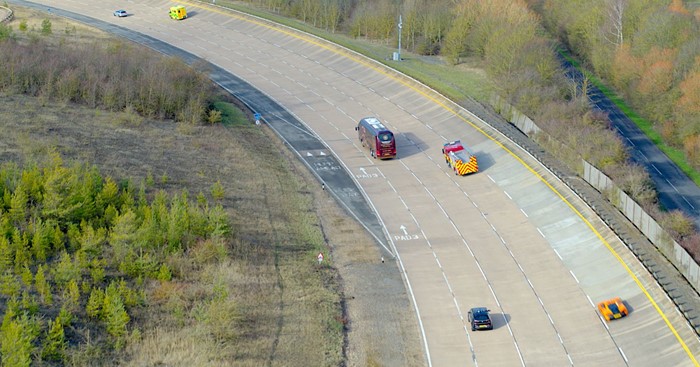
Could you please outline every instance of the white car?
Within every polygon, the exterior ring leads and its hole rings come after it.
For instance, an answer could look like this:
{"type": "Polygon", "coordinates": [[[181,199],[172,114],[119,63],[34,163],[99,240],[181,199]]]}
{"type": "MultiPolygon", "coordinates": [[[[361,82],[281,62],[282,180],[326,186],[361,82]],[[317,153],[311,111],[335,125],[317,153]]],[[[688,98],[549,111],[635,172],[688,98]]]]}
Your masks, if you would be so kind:
{"type": "Polygon", "coordinates": [[[127,14],[126,10],[118,10],[114,11],[113,15],[119,17],[127,17],[128,14],[127,14]]]}

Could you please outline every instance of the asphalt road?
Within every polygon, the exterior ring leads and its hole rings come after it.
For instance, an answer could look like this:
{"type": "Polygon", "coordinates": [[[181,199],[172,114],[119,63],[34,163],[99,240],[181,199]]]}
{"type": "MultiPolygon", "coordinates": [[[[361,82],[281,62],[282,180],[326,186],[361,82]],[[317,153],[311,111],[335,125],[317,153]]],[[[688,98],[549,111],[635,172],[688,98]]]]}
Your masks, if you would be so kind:
{"type": "MultiPolygon", "coordinates": [[[[239,77],[279,104],[320,139],[357,184],[383,223],[389,250],[396,256],[419,317],[428,366],[588,365],[673,366],[697,365],[695,356],[700,355],[700,341],[652,277],[619,239],[575,196],[553,174],[505,138],[437,94],[370,61],[309,36],[220,9],[186,3],[192,16],[181,23],[167,19],[164,10],[173,3],[165,1],[135,1],[129,4],[133,16],[120,19],[111,18],[111,11],[124,5],[117,1],[61,0],[49,4],[93,18],[92,24],[116,23],[120,32],[131,30],[174,45],[239,77]],[[397,135],[399,159],[375,162],[357,141],[354,130],[359,118],[378,115],[397,135]],[[482,171],[466,177],[457,177],[445,166],[440,151],[443,141],[461,139],[477,153],[482,171]],[[592,304],[612,296],[623,296],[633,311],[629,317],[609,324],[601,320],[592,304]],[[466,321],[468,309],[484,305],[493,311],[494,331],[472,332],[466,321]]],[[[280,112],[256,97],[249,103],[264,116],[277,119],[280,112]]],[[[320,145],[298,151],[302,158],[323,150],[320,145]]]]}
{"type": "MultiPolygon", "coordinates": [[[[661,204],[667,210],[679,210],[694,220],[696,228],[700,229],[700,188],[647,137],[602,91],[592,84],[588,83],[588,97],[593,107],[609,115],[611,125],[617,132],[628,149],[633,162],[645,168],[654,184],[661,204]]],[[[580,84],[584,78],[581,72],[564,59],[561,59],[566,71],[566,76],[580,84]]]]}

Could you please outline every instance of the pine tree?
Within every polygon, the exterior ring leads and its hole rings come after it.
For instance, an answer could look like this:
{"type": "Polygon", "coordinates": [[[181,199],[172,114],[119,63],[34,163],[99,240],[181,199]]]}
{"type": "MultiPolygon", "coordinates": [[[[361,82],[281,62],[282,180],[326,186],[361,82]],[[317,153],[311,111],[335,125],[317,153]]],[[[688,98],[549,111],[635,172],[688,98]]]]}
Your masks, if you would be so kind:
{"type": "Polygon", "coordinates": [[[64,301],[63,305],[69,310],[74,311],[78,309],[80,298],[80,293],[78,284],[76,279],[71,279],[65,289],[63,293],[63,301],[64,301]]]}
{"type": "Polygon", "coordinates": [[[59,315],[55,321],[49,320],[48,323],[48,328],[45,342],[44,343],[44,347],[41,353],[42,359],[52,361],[60,361],[63,359],[67,345],[64,331],[64,327],[59,315]]]}
{"type": "Polygon", "coordinates": [[[105,271],[106,261],[103,259],[93,259],[90,264],[89,268],[90,270],[90,275],[94,285],[99,285],[104,280],[105,276],[105,271]]]}
{"type": "Polygon", "coordinates": [[[26,263],[32,263],[31,254],[28,247],[29,241],[27,232],[22,233],[17,228],[13,229],[11,247],[14,254],[14,259],[13,263],[15,268],[15,272],[19,273],[21,271],[21,267],[26,263]]]}
{"type": "Polygon", "coordinates": [[[4,272],[13,269],[14,254],[10,243],[5,236],[0,236],[0,272],[4,272]]]}
{"type": "Polygon", "coordinates": [[[93,288],[90,294],[86,307],[86,312],[89,317],[95,318],[99,316],[104,300],[104,295],[103,291],[98,288],[93,288]]]}
{"type": "Polygon", "coordinates": [[[126,310],[123,302],[115,283],[113,283],[106,289],[103,305],[102,315],[107,327],[107,331],[112,337],[113,344],[116,349],[120,349],[124,347],[126,341],[127,331],[127,326],[130,320],[130,318],[126,310]]]}
{"type": "Polygon", "coordinates": [[[16,188],[12,195],[11,201],[10,208],[8,212],[10,219],[15,225],[15,226],[22,227],[24,226],[27,214],[27,202],[28,198],[24,190],[21,185],[16,188]]]}
{"type": "Polygon", "coordinates": [[[33,279],[34,281],[33,275],[30,268],[29,268],[28,264],[25,263],[24,267],[22,269],[21,276],[22,282],[25,287],[29,289],[31,289],[33,285],[33,279]]]}
{"type": "Polygon", "coordinates": [[[41,297],[41,301],[46,305],[52,305],[52,298],[51,287],[46,278],[43,265],[39,265],[35,277],[35,284],[37,291],[41,297]]]}
{"type": "Polygon", "coordinates": [[[33,343],[38,335],[38,326],[36,322],[24,314],[19,317],[14,317],[14,312],[7,311],[0,329],[0,353],[1,357],[0,364],[5,367],[28,367],[31,363],[31,358],[34,348],[33,343]]]}
{"type": "Polygon", "coordinates": [[[71,255],[66,252],[63,252],[60,257],[60,259],[53,270],[54,280],[59,287],[65,287],[71,280],[75,279],[79,279],[81,272],[79,268],[74,263],[71,258],[71,255]]]}
{"type": "Polygon", "coordinates": [[[6,272],[0,276],[0,294],[1,294],[9,298],[17,298],[20,294],[21,286],[16,276],[11,272],[6,272]]]}

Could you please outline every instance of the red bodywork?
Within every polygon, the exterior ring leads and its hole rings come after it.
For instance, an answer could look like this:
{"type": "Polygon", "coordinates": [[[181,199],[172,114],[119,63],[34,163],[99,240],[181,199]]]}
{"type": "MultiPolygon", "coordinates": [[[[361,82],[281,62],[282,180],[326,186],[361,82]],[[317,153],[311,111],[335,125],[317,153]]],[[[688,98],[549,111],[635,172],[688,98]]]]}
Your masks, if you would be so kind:
{"type": "Polygon", "coordinates": [[[449,167],[452,168],[456,175],[463,175],[478,172],[478,163],[475,155],[462,145],[461,141],[457,140],[455,141],[444,144],[442,151],[446,162],[449,167]]]}

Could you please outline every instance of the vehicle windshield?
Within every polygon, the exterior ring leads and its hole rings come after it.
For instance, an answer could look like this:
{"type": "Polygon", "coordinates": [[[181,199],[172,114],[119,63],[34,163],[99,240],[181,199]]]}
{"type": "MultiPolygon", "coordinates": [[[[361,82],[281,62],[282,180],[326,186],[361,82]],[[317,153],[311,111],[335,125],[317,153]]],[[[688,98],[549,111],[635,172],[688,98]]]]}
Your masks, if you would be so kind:
{"type": "Polygon", "coordinates": [[[484,314],[475,314],[474,317],[475,320],[478,321],[485,321],[489,320],[489,319],[488,315],[484,314]]]}
{"type": "Polygon", "coordinates": [[[378,139],[382,142],[389,142],[393,140],[393,134],[389,132],[386,132],[378,134],[378,139]]]}
{"type": "Polygon", "coordinates": [[[609,309],[615,314],[620,313],[619,309],[617,305],[617,304],[614,303],[609,305],[609,309]]]}
{"type": "Polygon", "coordinates": [[[462,151],[453,152],[452,155],[453,153],[455,157],[463,162],[469,162],[470,160],[469,156],[468,155],[465,151],[462,150],[462,151]]]}

